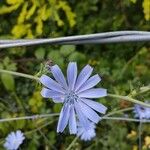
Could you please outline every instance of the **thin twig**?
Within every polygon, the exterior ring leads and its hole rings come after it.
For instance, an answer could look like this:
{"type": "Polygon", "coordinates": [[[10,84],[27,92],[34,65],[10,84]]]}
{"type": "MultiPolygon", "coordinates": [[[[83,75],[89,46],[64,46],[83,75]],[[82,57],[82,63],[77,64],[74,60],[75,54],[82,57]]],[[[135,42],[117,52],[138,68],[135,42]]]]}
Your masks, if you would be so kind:
{"type": "Polygon", "coordinates": [[[129,101],[133,103],[135,103],[141,105],[145,107],[150,107],[150,104],[145,103],[141,101],[137,100],[127,96],[122,96],[113,94],[109,94],[106,96],[119,99],[129,101]]]}
{"type": "Polygon", "coordinates": [[[123,68],[119,73],[119,78],[122,77],[125,72],[130,64],[138,57],[141,51],[141,50],[138,52],[127,62],[126,63],[123,68]]]}
{"type": "Polygon", "coordinates": [[[13,75],[17,76],[31,79],[36,80],[37,80],[38,82],[39,78],[32,75],[21,73],[7,70],[1,69],[0,68],[0,73],[12,74],[13,75]]]}
{"type": "Polygon", "coordinates": [[[116,114],[120,114],[120,113],[128,111],[133,110],[133,107],[130,107],[122,109],[114,111],[113,111],[105,115],[104,117],[108,117],[113,115],[116,114]]]}
{"type": "MultiPolygon", "coordinates": [[[[51,114],[43,114],[39,115],[41,114],[37,115],[30,116],[18,117],[12,118],[0,119],[0,124],[2,122],[15,121],[20,120],[35,119],[44,118],[56,116],[59,116],[59,113],[55,113],[51,114]]],[[[150,120],[143,120],[130,118],[120,117],[109,117],[105,116],[101,118],[104,119],[113,120],[128,121],[138,122],[142,121],[144,123],[149,123],[150,121],[150,120]]]]}
{"type": "Polygon", "coordinates": [[[131,92],[132,97],[133,96],[139,96],[137,95],[145,93],[149,91],[150,91],[150,85],[145,86],[141,87],[140,87],[139,91],[135,93],[132,94],[131,92]]]}
{"type": "Polygon", "coordinates": [[[78,138],[79,137],[75,137],[73,141],[71,143],[67,148],[66,150],[70,150],[72,147],[76,142],[78,138]]]}
{"type": "Polygon", "coordinates": [[[60,114],[56,113],[52,113],[54,114],[43,114],[39,115],[27,116],[20,117],[10,118],[0,119],[0,123],[3,122],[7,122],[11,121],[22,120],[35,119],[43,118],[50,117],[57,116],[60,114]]]}
{"type": "Polygon", "coordinates": [[[102,119],[109,120],[123,121],[137,122],[141,122],[140,121],[143,123],[150,123],[150,120],[148,120],[142,119],[144,120],[130,118],[120,117],[102,117],[102,119]]]}
{"type": "Polygon", "coordinates": [[[139,125],[139,150],[142,150],[142,136],[141,138],[142,134],[142,122],[140,120],[139,125]]]}
{"type": "Polygon", "coordinates": [[[41,135],[41,137],[42,135],[48,145],[54,150],[57,150],[50,142],[43,132],[42,133],[41,129],[38,129],[38,130],[41,135]]]}
{"type": "Polygon", "coordinates": [[[43,125],[40,126],[35,129],[28,131],[23,134],[27,135],[30,134],[34,132],[36,132],[40,129],[44,128],[49,125],[53,123],[55,120],[55,119],[48,122],[43,125]]]}

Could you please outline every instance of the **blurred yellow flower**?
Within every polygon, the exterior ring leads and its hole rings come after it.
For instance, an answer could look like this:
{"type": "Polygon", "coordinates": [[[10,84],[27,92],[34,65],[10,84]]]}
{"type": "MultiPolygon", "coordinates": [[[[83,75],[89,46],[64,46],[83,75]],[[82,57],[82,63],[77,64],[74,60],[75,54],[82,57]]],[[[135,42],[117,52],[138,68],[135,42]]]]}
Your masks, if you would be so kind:
{"type": "Polygon", "coordinates": [[[73,12],[72,11],[67,1],[62,0],[56,1],[58,0],[50,0],[46,1],[46,0],[41,1],[37,0],[27,0],[29,1],[21,0],[6,0],[6,1],[8,5],[3,4],[0,8],[0,15],[8,13],[12,13],[16,11],[16,10],[21,11],[18,13],[17,11],[18,17],[17,15],[17,20],[14,20],[15,24],[12,27],[11,31],[12,35],[16,38],[26,37],[27,38],[32,38],[37,36],[41,36],[44,33],[45,21],[49,21],[49,23],[54,22],[56,22],[56,25],[59,27],[63,26],[67,23],[68,23],[71,28],[76,24],[76,19],[75,21],[76,14],[73,12]],[[63,16],[62,17],[61,12],[64,12],[65,15],[63,16]],[[66,17],[68,22],[64,21],[66,17]],[[32,33],[34,33],[34,37],[33,35],[32,33]],[[30,26],[27,25],[31,24],[30,25],[30,26]]]}
{"type": "Polygon", "coordinates": [[[145,140],[145,145],[150,147],[150,136],[146,136],[144,140],[145,140]]]}
{"type": "Polygon", "coordinates": [[[131,131],[127,136],[128,139],[135,137],[137,134],[137,132],[133,130],[131,130],[131,131]]]}
{"type": "Polygon", "coordinates": [[[34,113],[36,113],[40,111],[40,108],[42,108],[44,104],[44,100],[43,102],[42,97],[39,91],[35,91],[33,94],[33,95],[29,100],[29,106],[31,107],[31,111],[34,113]]]}
{"type": "Polygon", "coordinates": [[[6,0],[7,4],[12,5],[19,3],[22,3],[24,1],[22,0],[6,0]]]}
{"type": "Polygon", "coordinates": [[[133,148],[133,150],[138,150],[138,146],[136,145],[134,145],[133,148]]]}
{"type": "Polygon", "coordinates": [[[149,21],[150,19],[150,0],[143,0],[143,5],[142,3],[143,7],[143,11],[145,16],[144,16],[147,21],[149,21]]]}

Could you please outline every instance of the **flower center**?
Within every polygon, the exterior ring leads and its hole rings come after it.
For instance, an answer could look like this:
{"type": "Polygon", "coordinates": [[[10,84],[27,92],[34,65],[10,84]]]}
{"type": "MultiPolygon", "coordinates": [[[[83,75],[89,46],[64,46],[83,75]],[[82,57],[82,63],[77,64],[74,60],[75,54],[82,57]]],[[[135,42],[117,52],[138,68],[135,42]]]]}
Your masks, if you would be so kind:
{"type": "Polygon", "coordinates": [[[14,146],[15,145],[19,142],[17,141],[19,140],[15,139],[12,141],[14,146]]]}
{"type": "Polygon", "coordinates": [[[75,104],[73,103],[79,99],[79,98],[75,92],[71,91],[65,95],[65,97],[64,102],[70,104],[75,104]]]}
{"type": "Polygon", "coordinates": [[[144,107],[140,107],[140,110],[144,112],[145,110],[145,108],[144,107]]]}

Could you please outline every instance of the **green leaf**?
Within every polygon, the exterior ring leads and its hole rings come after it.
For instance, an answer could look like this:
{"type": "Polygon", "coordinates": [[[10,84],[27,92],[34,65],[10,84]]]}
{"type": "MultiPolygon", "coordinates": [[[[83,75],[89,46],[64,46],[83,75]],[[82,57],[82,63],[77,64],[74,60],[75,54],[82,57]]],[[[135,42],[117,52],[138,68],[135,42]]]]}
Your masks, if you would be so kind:
{"type": "Polygon", "coordinates": [[[22,129],[25,125],[25,120],[17,120],[15,123],[16,130],[17,129],[22,129]]]}
{"type": "Polygon", "coordinates": [[[10,63],[12,64],[8,64],[6,68],[7,70],[16,71],[17,69],[16,65],[18,64],[14,63],[10,63]]]}
{"type": "Polygon", "coordinates": [[[10,61],[9,57],[5,57],[3,61],[4,66],[7,67],[7,66],[10,62],[10,61]]]}
{"type": "Polygon", "coordinates": [[[53,110],[55,113],[59,113],[61,111],[62,105],[60,104],[54,104],[53,110]]]}
{"type": "Polygon", "coordinates": [[[73,52],[74,50],[75,52],[75,47],[76,49],[75,45],[63,45],[62,47],[61,45],[60,52],[63,56],[67,56],[73,52]]]}
{"type": "Polygon", "coordinates": [[[45,49],[41,47],[42,48],[38,48],[35,52],[35,55],[37,59],[44,59],[45,53],[45,49]]]}
{"type": "Polygon", "coordinates": [[[64,62],[64,58],[61,56],[59,51],[50,51],[47,57],[47,58],[52,60],[54,63],[54,64],[58,64],[59,66],[63,68],[64,62]]]}
{"type": "Polygon", "coordinates": [[[13,76],[9,74],[2,74],[1,77],[2,82],[4,86],[6,89],[6,90],[10,91],[14,91],[15,87],[15,82],[13,76]]]}
{"type": "Polygon", "coordinates": [[[8,70],[16,71],[17,69],[17,64],[15,63],[11,60],[10,59],[9,57],[5,57],[3,61],[3,68],[7,69],[8,70]]]}
{"type": "Polygon", "coordinates": [[[51,142],[51,144],[53,144],[57,141],[55,139],[56,137],[56,133],[53,131],[52,131],[48,134],[48,138],[51,142]]]}
{"type": "Polygon", "coordinates": [[[79,52],[75,52],[71,54],[68,59],[70,61],[85,61],[86,58],[85,55],[79,52]]]}
{"type": "Polygon", "coordinates": [[[130,0],[131,2],[135,4],[137,1],[138,0],[130,0]]]}
{"type": "Polygon", "coordinates": [[[0,69],[3,69],[3,65],[4,64],[0,63],[0,69]]]}

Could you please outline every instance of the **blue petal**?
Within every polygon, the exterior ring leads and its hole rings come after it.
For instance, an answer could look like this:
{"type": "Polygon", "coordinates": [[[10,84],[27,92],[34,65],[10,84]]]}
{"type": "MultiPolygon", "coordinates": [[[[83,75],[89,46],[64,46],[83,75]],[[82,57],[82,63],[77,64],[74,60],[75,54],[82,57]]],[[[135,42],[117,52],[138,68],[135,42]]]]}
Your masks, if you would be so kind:
{"type": "Polygon", "coordinates": [[[45,98],[51,98],[57,102],[63,102],[64,100],[64,95],[61,93],[56,91],[50,90],[46,88],[43,88],[41,92],[41,95],[45,98]]]}
{"type": "Polygon", "coordinates": [[[14,139],[16,138],[15,132],[12,132],[9,137],[9,138],[14,139]]]}
{"type": "Polygon", "coordinates": [[[96,75],[95,75],[91,77],[79,88],[77,93],[79,93],[86,90],[91,88],[98,84],[101,80],[101,79],[97,73],[96,75]]]}
{"type": "Polygon", "coordinates": [[[81,140],[83,140],[87,141],[87,136],[83,133],[81,136],[81,140]]]}
{"type": "Polygon", "coordinates": [[[60,84],[59,84],[55,81],[46,75],[42,75],[40,78],[40,81],[43,85],[52,90],[63,93],[64,95],[65,91],[63,88],[62,88],[60,84]]]}
{"type": "Polygon", "coordinates": [[[21,144],[25,138],[23,134],[19,129],[16,133],[16,138],[19,139],[19,143],[21,144]]]}
{"type": "Polygon", "coordinates": [[[23,133],[19,130],[15,131],[17,132],[12,132],[7,136],[6,141],[4,144],[4,146],[6,149],[10,149],[17,150],[19,148],[20,144],[22,144],[23,141],[25,137],[24,137],[23,133]]]}
{"type": "Polygon", "coordinates": [[[52,100],[56,103],[63,103],[64,101],[64,99],[60,97],[53,97],[52,100]]]}
{"type": "Polygon", "coordinates": [[[88,106],[82,102],[79,101],[79,103],[81,110],[85,116],[95,123],[98,123],[101,119],[101,117],[93,110],[88,106]]]}
{"type": "Polygon", "coordinates": [[[22,137],[23,135],[21,131],[19,130],[17,130],[16,133],[16,137],[22,137]]]}
{"type": "Polygon", "coordinates": [[[89,121],[89,128],[87,129],[84,128],[80,122],[78,122],[78,126],[77,135],[79,137],[83,140],[85,141],[90,140],[94,137],[95,137],[96,133],[95,132],[95,124],[93,122],[89,121]]]}
{"type": "Polygon", "coordinates": [[[82,70],[79,75],[76,82],[75,87],[75,91],[77,91],[82,85],[90,76],[93,70],[93,69],[90,65],[86,65],[82,70]]]}
{"type": "Polygon", "coordinates": [[[81,100],[86,104],[92,108],[93,109],[103,114],[105,114],[107,109],[108,108],[103,105],[103,104],[93,101],[94,100],[84,99],[82,98],[81,100]]]}
{"type": "Polygon", "coordinates": [[[14,145],[13,150],[17,150],[19,148],[19,144],[17,143],[16,143],[13,145],[13,147],[14,145]]]}
{"type": "Polygon", "coordinates": [[[68,105],[64,105],[60,113],[60,115],[57,127],[57,132],[63,132],[68,123],[69,118],[70,114],[69,116],[70,112],[70,106],[68,105]]]}
{"type": "Polygon", "coordinates": [[[62,85],[62,88],[63,86],[66,90],[68,88],[67,83],[63,74],[61,70],[58,65],[55,65],[51,67],[51,71],[54,77],[58,83],[62,85]]]}
{"type": "Polygon", "coordinates": [[[87,118],[83,113],[81,110],[81,108],[78,102],[76,102],[75,105],[75,109],[79,120],[83,127],[86,129],[89,127],[89,122],[87,118]]]}
{"type": "Polygon", "coordinates": [[[83,133],[82,129],[78,129],[77,137],[78,136],[79,137],[83,135],[83,133]]]}
{"type": "Polygon", "coordinates": [[[72,91],[74,89],[75,81],[76,83],[77,73],[77,64],[73,62],[71,62],[68,64],[67,73],[67,78],[69,87],[72,91]]]}
{"type": "Polygon", "coordinates": [[[69,126],[70,134],[76,134],[77,130],[77,126],[76,121],[74,108],[75,107],[71,106],[70,115],[69,122],[69,126]]]}
{"type": "Polygon", "coordinates": [[[96,98],[103,97],[107,95],[107,90],[102,88],[96,88],[94,89],[95,88],[91,89],[78,93],[79,98],[80,97],[87,98],[96,98]]]}

